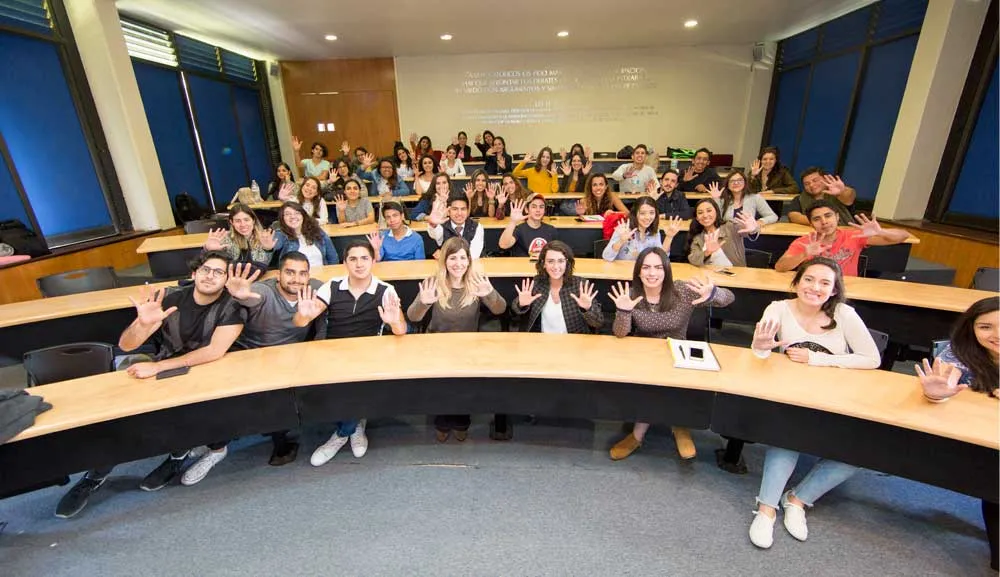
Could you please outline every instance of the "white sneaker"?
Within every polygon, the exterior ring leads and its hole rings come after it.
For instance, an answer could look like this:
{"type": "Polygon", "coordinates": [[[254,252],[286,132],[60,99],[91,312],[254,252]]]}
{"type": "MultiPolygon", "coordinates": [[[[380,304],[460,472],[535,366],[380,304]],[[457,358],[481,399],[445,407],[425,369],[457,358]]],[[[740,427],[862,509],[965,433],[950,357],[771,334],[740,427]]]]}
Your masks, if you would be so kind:
{"type": "Polygon", "coordinates": [[[186,486],[190,486],[196,484],[204,479],[212,468],[226,457],[228,452],[227,446],[220,451],[209,451],[183,473],[181,483],[186,486]]]}
{"type": "Polygon", "coordinates": [[[312,455],[309,462],[314,466],[318,467],[323,465],[330,461],[348,441],[348,437],[341,437],[335,432],[327,442],[317,448],[312,455]]]}
{"type": "Polygon", "coordinates": [[[749,536],[752,543],[756,546],[763,549],[767,549],[771,547],[773,543],[773,530],[775,519],[765,514],[758,511],[753,511],[754,518],[749,530],[749,536]]]}
{"type": "Polygon", "coordinates": [[[788,498],[789,493],[785,492],[780,502],[784,512],[783,522],[786,529],[794,538],[800,541],[806,541],[808,536],[808,530],[804,508],[789,501],[788,498]]]}
{"type": "Polygon", "coordinates": [[[361,458],[366,454],[368,447],[368,440],[365,431],[366,423],[366,419],[361,419],[358,423],[355,432],[350,435],[351,450],[355,458],[361,458]]]}
{"type": "Polygon", "coordinates": [[[207,446],[203,445],[194,448],[189,451],[186,457],[197,460],[201,458],[211,451],[207,446]]]}

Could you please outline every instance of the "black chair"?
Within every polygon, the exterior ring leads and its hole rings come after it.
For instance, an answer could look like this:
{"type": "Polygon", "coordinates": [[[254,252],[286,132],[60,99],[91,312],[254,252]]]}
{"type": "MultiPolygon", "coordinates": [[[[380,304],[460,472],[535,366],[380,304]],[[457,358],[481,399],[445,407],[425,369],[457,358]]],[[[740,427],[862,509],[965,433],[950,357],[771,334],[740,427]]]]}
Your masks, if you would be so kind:
{"type": "Polygon", "coordinates": [[[594,152],[594,159],[616,159],[617,155],[615,152],[594,152]]]}
{"type": "Polygon", "coordinates": [[[745,249],[746,259],[746,267],[755,268],[767,269],[771,267],[770,262],[771,264],[772,253],[754,249],[745,249]]]}
{"type": "Polygon", "coordinates": [[[201,220],[185,222],[184,227],[185,234],[193,234],[206,233],[213,229],[224,228],[228,228],[228,222],[222,227],[216,219],[205,219],[201,220]]]}
{"type": "Polygon", "coordinates": [[[610,239],[602,239],[594,241],[593,247],[594,253],[593,253],[595,258],[601,258],[604,250],[608,243],[609,243],[610,239]]]}
{"type": "Polygon", "coordinates": [[[1000,268],[980,267],[976,272],[973,278],[972,288],[976,289],[996,292],[1000,291],[1000,268]]]}
{"type": "Polygon", "coordinates": [[[113,347],[107,343],[89,342],[80,342],[61,345],[30,351],[24,354],[23,360],[24,368],[27,374],[27,386],[30,387],[110,372],[114,371],[114,358],[113,347]]]}
{"type": "Polygon", "coordinates": [[[868,329],[875,342],[880,356],[884,356],[889,343],[889,335],[886,333],[872,329],[868,329]]]}
{"type": "Polygon", "coordinates": [[[858,277],[867,277],[867,274],[869,259],[867,255],[861,254],[858,261],[858,277]]]}
{"type": "Polygon", "coordinates": [[[95,268],[82,269],[51,275],[37,279],[36,283],[43,297],[47,298],[115,288],[122,286],[112,267],[97,267],[95,268]]]}

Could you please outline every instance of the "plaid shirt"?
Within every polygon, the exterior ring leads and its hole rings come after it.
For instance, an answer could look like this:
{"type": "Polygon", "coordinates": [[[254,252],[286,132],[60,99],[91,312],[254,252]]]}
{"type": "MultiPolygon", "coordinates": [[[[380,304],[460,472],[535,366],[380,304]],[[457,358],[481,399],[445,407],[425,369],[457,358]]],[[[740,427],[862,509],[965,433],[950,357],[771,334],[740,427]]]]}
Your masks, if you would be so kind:
{"type": "MultiPolygon", "coordinates": [[[[595,298],[589,311],[583,311],[570,296],[571,293],[579,296],[580,278],[572,275],[564,283],[559,292],[560,304],[568,333],[573,334],[586,334],[600,328],[603,323],[603,316],[600,303],[595,298]]],[[[510,309],[513,317],[521,320],[521,332],[540,332],[541,328],[540,317],[543,308],[548,299],[550,284],[547,275],[537,275],[534,279],[534,286],[532,294],[540,294],[545,296],[534,301],[527,309],[520,307],[518,297],[511,298],[510,309]]]]}

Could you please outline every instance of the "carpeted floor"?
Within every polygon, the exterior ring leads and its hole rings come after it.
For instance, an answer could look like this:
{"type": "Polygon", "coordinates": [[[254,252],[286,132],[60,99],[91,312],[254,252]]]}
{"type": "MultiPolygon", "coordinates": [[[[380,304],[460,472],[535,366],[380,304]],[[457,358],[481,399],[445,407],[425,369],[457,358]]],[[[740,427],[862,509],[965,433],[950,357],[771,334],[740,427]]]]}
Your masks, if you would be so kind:
{"type": "Polygon", "coordinates": [[[500,443],[487,440],[487,416],[476,416],[468,442],[437,445],[425,416],[383,420],[370,424],[371,450],[362,460],[354,459],[347,448],[325,467],[311,468],[307,458],[328,431],[308,431],[298,461],[280,469],[266,465],[271,444],[262,437],[245,438],[231,445],[230,455],[200,484],[190,488],[174,484],[155,494],[137,490],[138,481],[160,461],[156,458],[122,465],[81,515],[69,521],[53,517],[53,507],[66,488],[50,488],[0,502],[0,520],[10,523],[0,537],[0,576],[115,576],[484,575],[632,575],[721,576],[784,575],[861,576],[992,575],[978,502],[970,497],[865,470],[820,501],[809,515],[810,541],[798,543],[778,523],[774,547],[757,551],[746,538],[761,468],[762,447],[747,446],[748,476],[735,476],[716,469],[712,452],[722,441],[711,433],[695,433],[700,453],[695,462],[679,462],[667,430],[653,430],[644,448],[624,462],[610,462],[606,450],[623,433],[621,423],[559,422],[518,423],[513,442],[500,443]]]}

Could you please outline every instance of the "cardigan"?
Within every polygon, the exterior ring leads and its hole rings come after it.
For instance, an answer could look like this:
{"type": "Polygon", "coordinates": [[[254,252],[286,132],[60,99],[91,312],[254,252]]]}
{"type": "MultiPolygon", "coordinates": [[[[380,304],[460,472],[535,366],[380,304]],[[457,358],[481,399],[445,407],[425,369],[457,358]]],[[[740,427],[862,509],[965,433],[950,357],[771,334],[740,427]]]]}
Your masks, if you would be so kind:
{"type": "MultiPolygon", "coordinates": [[[[880,357],[877,347],[871,334],[853,307],[840,302],[836,307],[833,316],[836,326],[820,333],[809,333],[800,326],[789,305],[796,299],[773,301],[767,306],[762,315],[761,321],[776,320],[780,326],[777,335],[777,339],[787,341],[791,345],[802,343],[808,343],[821,346],[830,352],[820,352],[808,347],[808,365],[861,369],[877,369],[880,365],[880,357]]],[[[771,353],[770,349],[762,351],[754,349],[754,354],[761,358],[767,358],[771,353]]],[[[781,352],[785,351],[787,347],[782,347],[781,352]]]]}
{"type": "MultiPolygon", "coordinates": [[[[764,198],[758,194],[744,194],[742,201],[742,213],[748,214],[756,220],[762,220],[764,224],[771,224],[777,222],[779,218],[774,212],[764,198]]],[[[727,222],[733,220],[735,215],[735,206],[732,202],[724,203],[723,218],[727,222]]]]}
{"type": "MultiPolygon", "coordinates": [[[[733,266],[746,267],[746,257],[742,234],[736,233],[736,228],[732,222],[726,222],[720,228],[719,242],[723,243],[720,248],[733,266]]],[[[690,250],[688,256],[688,261],[695,266],[701,266],[708,263],[704,252],[705,244],[705,233],[703,232],[691,239],[690,250]]]]}
{"type": "MultiPolygon", "coordinates": [[[[560,306],[568,333],[573,334],[586,334],[600,328],[603,324],[603,314],[599,300],[595,297],[589,310],[585,311],[580,308],[570,294],[579,295],[581,278],[574,276],[566,277],[559,291],[560,306]]],[[[547,274],[535,275],[532,294],[541,294],[542,298],[537,299],[528,308],[522,308],[516,296],[511,300],[510,311],[515,320],[520,320],[520,332],[541,332],[540,316],[547,301],[550,290],[549,278],[547,274]]]]}

